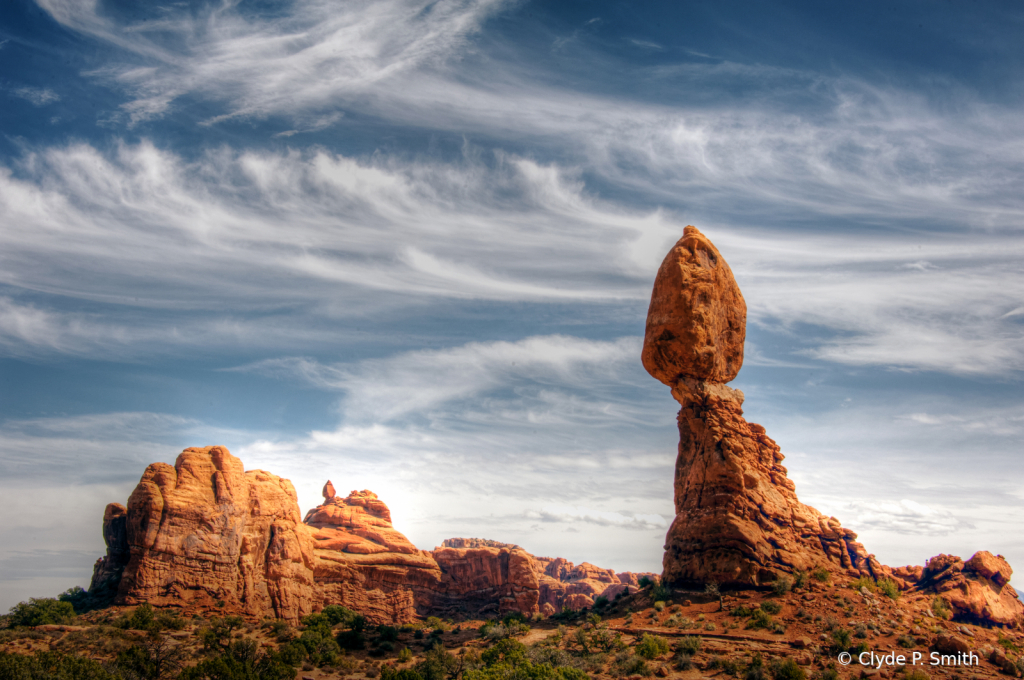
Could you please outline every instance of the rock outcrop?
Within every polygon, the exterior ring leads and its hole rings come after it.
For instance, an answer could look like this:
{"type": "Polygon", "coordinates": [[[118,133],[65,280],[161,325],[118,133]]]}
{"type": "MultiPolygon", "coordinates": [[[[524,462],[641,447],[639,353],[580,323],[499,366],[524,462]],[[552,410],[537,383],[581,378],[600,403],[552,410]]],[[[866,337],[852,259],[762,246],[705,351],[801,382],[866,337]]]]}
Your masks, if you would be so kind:
{"type": "Polygon", "coordinates": [[[438,564],[430,554],[419,550],[400,532],[393,527],[389,509],[372,491],[351,491],[347,498],[335,496],[326,499],[324,504],[309,511],[304,521],[312,533],[315,558],[314,577],[325,603],[340,604],[360,612],[375,622],[409,622],[417,616],[417,593],[429,593],[439,588],[442,574],[438,564]]]}
{"type": "Polygon", "coordinates": [[[108,554],[96,562],[89,597],[129,605],[143,602],[195,612],[211,610],[294,620],[327,604],[341,604],[362,613],[373,623],[405,623],[427,614],[532,613],[590,606],[603,593],[607,598],[636,587],[639,574],[620,574],[585,563],[577,567],[563,559],[536,558],[517,545],[482,539],[453,538],[431,552],[419,550],[393,524],[389,508],[371,491],[354,491],[340,498],[329,480],[323,489],[324,502],[299,521],[297,497],[291,482],[260,470],[245,472],[241,462],[222,447],[183,450],[173,467],[159,462],[148,467],[126,506],[111,503],[105,511],[103,529],[108,554]]]}
{"type": "Polygon", "coordinates": [[[839,521],[799,502],[779,447],[760,426],[743,418],[743,393],[724,384],[736,376],[742,365],[746,306],[730,268],[713,244],[695,228],[689,225],[658,270],[649,310],[642,359],[649,374],[669,386],[680,407],[678,422],[680,438],[674,481],[676,516],[666,536],[663,582],[697,586],[714,581],[728,588],[761,587],[789,573],[820,567],[848,575],[893,579],[900,588],[935,591],[948,601],[957,617],[1006,625],[1024,620],[1024,609],[1008,582],[1011,571],[1005,560],[982,551],[965,563],[953,556],[939,555],[923,567],[894,569],[881,565],[839,521]]]}
{"type": "Polygon", "coordinates": [[[122,504],[110,503],[105,508],[103,519],[103,536],[107,549],[107,554],[95,562],[93,575],[88,589],[92,599],[98,603],[109,604],[113,602],[116,596],[123,572],[128,563],[130,555],[127,537],[127,510],[122,504]]]}
{"type": "Polygon", "coordinates": [[[995,556],[986,551],[979,551],[966,562],[954,555],[941,554],[930,559],[924,567],[903,567],[894,571],[917,590],[936,594],[944,599],[951,609],[954,620],[963,622],[996,624],[1002,626],[1012,626],[1024,621],[1024,608],[1014,588],[1008,585],[1013,570],[1001,555],[995,556]]]}
{"type": "Polygon", "coordinates": [[[309,532],[300,522],[295,489],[289,481],[261,470],[245,472],[241,462],[222,447],[188,448],[179,455],[174,466],[161,463],[150,464],[128,502],[126,510],[126,538],[130,556],[118,586],[116,603],[212,607],[258,616],[272,612],[279,618],[294,620],[321,607],[321,599],[313,581],[313,542],[309,532]]]}
{"type": "Polygon", "coordinates": [[[746,306],[729,266],[713,244],[695,228],[689,225],[661,265],[654,285],[643,350],[643,364],[651,375],[669,386],[681,407],[678,416],[680,439],[674,482],[676,515],[666,538],[663,579],[668,583],[693,584],[717,582],[727,587],[762,586],[785,574],[821,566],[879,577],[885,570],[855,540],[856,534],[798,501],[779,448],[761,426],[743,419],[743,393],[723,384],[736,376],[742,364],[746,306]]]}

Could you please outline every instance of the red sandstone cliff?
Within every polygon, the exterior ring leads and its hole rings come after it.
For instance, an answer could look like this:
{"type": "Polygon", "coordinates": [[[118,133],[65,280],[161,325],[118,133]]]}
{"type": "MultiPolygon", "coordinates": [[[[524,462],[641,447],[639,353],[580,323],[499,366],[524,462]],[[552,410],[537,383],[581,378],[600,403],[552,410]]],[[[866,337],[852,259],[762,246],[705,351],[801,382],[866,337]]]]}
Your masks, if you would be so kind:
{"type": "Polygon", "coordinates": [[[104,515],[103,531],[108,554],[97,562],[89,592],[98,600],[112,597],[117,604],[149,603],[195,611],[211,609],[295,620],[330,603],[348,606],[378,623],[407,622],[426,614],[534,613],[589,606],[602,594],[608,597],[636,587],[638,574],[620,574],[585,563],[577,567],[562,559],[537,558],[516,545],[481,539],[450,539],[433,551],[418,550],[393,524],[388,506],[370,491],[352,491],[346,498],[338,497],[330,480],[323,486],[324,503],[310,510],[300,523],[296,493],[289,481],[260,470],[245,472],[241,462],[221,446],[184,450],[173,467],[159,462],[148,467],[126,506],[110,503],[104,515]]]}

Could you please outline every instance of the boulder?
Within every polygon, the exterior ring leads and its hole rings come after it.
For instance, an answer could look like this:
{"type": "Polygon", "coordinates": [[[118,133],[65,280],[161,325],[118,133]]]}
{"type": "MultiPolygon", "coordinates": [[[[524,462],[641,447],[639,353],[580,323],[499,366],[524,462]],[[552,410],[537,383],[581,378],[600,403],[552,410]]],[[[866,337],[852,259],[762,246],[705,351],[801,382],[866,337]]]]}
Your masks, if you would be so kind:
{"type": "Polygon", "coordinates": [[[922,570],[922,577],[915,583],[918,590],[939,595],[949,604],[955,621],[990,625],[1015,626],[1024,623],[1024,608],[1015,589],[1008,584],[1013,571],[1002,556],[994,556],[986,551],[980,551],[965,562],[957,556],[942,554],[930,559],[922,570]]]}
{"type": "Polygon", "coordinates": [[[642,356],[643,365],[650,374],[671,387],[682,377],[725,383],[735,378],[742,364],[745,335],[746,305],[731,270],[713,244],[695,227],[687,226],[682,237],[669,252],[660,267],[655,280],[648,312],[642,356]]]}

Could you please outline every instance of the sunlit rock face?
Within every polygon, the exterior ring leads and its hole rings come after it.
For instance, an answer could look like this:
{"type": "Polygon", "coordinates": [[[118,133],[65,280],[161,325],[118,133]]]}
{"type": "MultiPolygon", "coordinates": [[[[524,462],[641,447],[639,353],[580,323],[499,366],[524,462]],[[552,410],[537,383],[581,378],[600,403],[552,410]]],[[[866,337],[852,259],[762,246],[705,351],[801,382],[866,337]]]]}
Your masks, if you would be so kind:
{"type": "Polygon", "coordinates": [[[743,393],[724,384],[736,377],[742,365],[747,306],[725,258],[704,234],[690,225],[662,263],[655,280],[648,315],[642,361],[649,374],[669,386],[681,407],[678,416],[680,439],[674,482],[676,516],[666,536],[663,578],[668,583],[702,584],[712,582],[734,587],[765,585],[786,574],[821,566],[876,576],[885,571],[840,523],[799,502],[779,448],[760,425],[747,422],[742,415],[743,393]]]}
{"type": "Polygon", "coordinates": [[[241,461],[220,446],[183,450],[173,467],[159,462],[149,466],[125,506],[113,503],[106,508],[102,527],[108,554],[96,562],[90,594],[94,601],[174,607],[189,613],[211,612],[286,619],[294,622],[328,604],[341,604],[362,613],[373,623],[404,623],[428,614],[549,613],[592,605],[598,596],[613,597],[623,590],[635,590],[640,574],[619,574],[584,563],[578,567],[562,559],[537,558],[516,545],[483,539],[454,538],[432,551],[420,550],[393,526],[390,510],[372,491],[362,490],[340,497],[329,480],[323,488],[324,501],[300,520],[296,493],[290,481],[261,470],[244,471],[241,461]]]}
{"type": "Polygon", "coordinates": [[[222,447],[188,448],[179,455],[174,466],[156,462],[148,467],[127,503],[126,539],[130,555],[118,587],[117,601],[120,605],[147,602],[156,606],[212,607],[257,616],[270,613],[279,618],[294,620],[321,607],[320,595],[313,581],[314,554],[311,534],[300,520],[295,490],[290,481],[261,470],[244,471],[241,461],[222,447]]]}

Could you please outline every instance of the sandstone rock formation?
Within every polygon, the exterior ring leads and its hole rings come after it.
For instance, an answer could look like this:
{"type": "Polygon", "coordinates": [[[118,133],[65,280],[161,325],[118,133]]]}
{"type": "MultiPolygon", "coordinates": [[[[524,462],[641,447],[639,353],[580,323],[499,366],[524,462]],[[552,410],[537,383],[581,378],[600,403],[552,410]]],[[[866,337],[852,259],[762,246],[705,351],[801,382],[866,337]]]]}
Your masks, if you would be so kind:
{"type": "Polygon", "coordinates": [[[96,562],[89,588],[89,593],[96,602],[110,604],[116,596],[125,566],[128,564],[130,554],[127,537],[127,510],[122,504],[110,503],[105,508],[103,519],[103,536],[107,549],[107,554],[96,562]]]}
{"type": "Polygon", "coordinates": [[[735,378],[742,364],[745,335],[746,305],[731,270],[713,244],[693,226],[687,226],[682,237],[664,259],[656,277],[648,313],[642,356],[643,365],[652,376],[672,387],[683,377],[720,383],[728,382],[735,378]]]}
{"type": "Polygon", "coordinates": [[[746,306],[730,269],[711,241],[690,225],[661,265],[654,284],[642,356],[645,368],[654,377],[671,387],[673,397],[681,404],[678,419],[680,438],[674,481],[676,516],[666,536],[663,579],[668,584],[699,585],[714,581],[728,588],[763,586],[787,574],[820,566],[853,576],[893,579],[900,588],[930,589],[945,596],[957,616],[1007,625],[1024,619],[1016,593],[1007,583],[1011,570],[1003,559],[981,551],[965,563],[954,557],[939,555],[925,567],[893,569],[881,565],[839,521],[799,502],[779,447],[760,426],[743,419],[743,393],[724,384],[736,376],[742,364],[746,306]]]}
{"type": "Polygon", "coordinates": [[[294,620],[321,607],[321,598],[313,582],[313,540],[299,519],[296,492],[289,481],[260,470],[245,472],[241,462],[222,447],[188,448],[179,455],[173,467],[159,462],[149,466],[128,501],[126,512],[126,537],[130,556],[118,586],[117,603],[211,607],[221,602],[221,608],[257,616],[272,612],[279,618],[294,620]]]}
{"type": "Polygon", "coordinates": [[[955,555],[941,554],[930,559],[924,567],[905,567],[894,570],[896,574],[914,585],[915,589],[940,595],[949,605],[955,620],[974,623],[992,623],[1004,626],[1011,626],[1024,621],[1024,605],[1020,602],[1016,591],[1008,584],[1013,570],[1002,556],[995,556],[986,551],[980,551],[965,562],[955,555]]]}
{"type": "Polygon", "coordinates": [[[360,612],[375,622],[409,622],[417,616],[417,593],[431,592],[439,588],[442,573],[431,554],[419,550],[400,532],[393,528],[389,509],[373,492],[365,491],[351,491],[346,499],[335,496],[308,512],[304,521],[312,534],[315,558],[314,577],[325,603],[340,604],[360,612]]]}
{"type": "Polygon", "coordinates": [[[290,482],[260,470],[244,472],[241,462],[222,447],[183,450],[174,467],[159,462],[148,467],[126,507],[111,503],[103,516],[107,555],[97,562],[89,594],[95,600],[113,598],[119,605],[148,602],[156,606],[176,606],[189,612],[212,610],[295,620],[328,604],[341,604],[362,613],[373,623],[403,623],[428,614],[532,613],[590,606],[600,594],[610,598],[624,590],[635,590],[639,574],[619,574],[586,563],[576,566],[562,559],[536,558],[517,545],[482,539],[450,538],[432,552],[419,550],[393,526],[389,508],[372,491],[354,491],[340,498],[329,481],[323,488],[324,503],[310,510],[300,523],[296,493],[290,482]]]}
{"type": "Polygon", "coordinates": [[[678,418],[680,441],[674,484],[676,515],[666,538],[663,579],[668,583],[695,584],[718,582],[727,587],[764,585],[787,573],[822,565],[878,577],[887,573],[857,541],[853,532],[798,501],[792,481],[788,479],[780,449],[761,426],[743,420],[743,393],[723,384],[737,375],[742,364],[746,306],[728,264],[708,239],[690,225],[659,268],[650,305],[642,362],[650,374],[670,386],[681,407],[678,418]]]}

